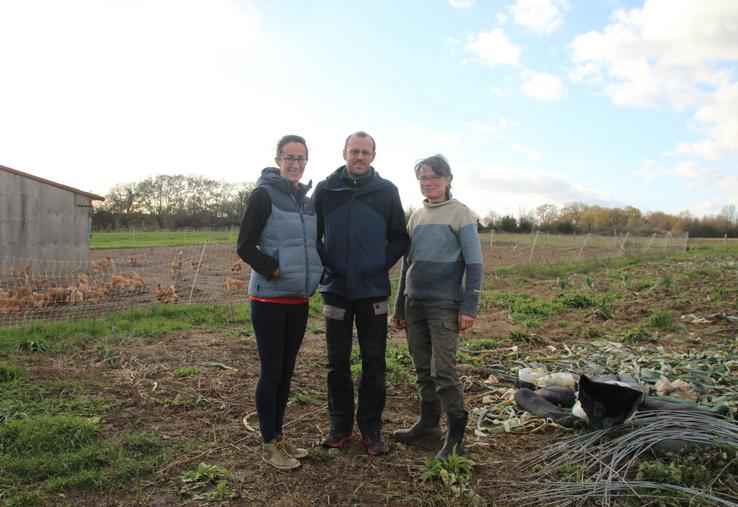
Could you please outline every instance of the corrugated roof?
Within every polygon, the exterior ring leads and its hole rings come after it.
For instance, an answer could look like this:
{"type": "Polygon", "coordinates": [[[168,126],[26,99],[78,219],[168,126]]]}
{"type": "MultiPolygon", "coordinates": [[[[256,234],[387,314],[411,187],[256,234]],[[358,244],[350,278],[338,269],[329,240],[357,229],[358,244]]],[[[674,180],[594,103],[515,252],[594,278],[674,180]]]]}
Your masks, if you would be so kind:
{"type": "Polygon", "coordinates": [[[93,200],[104,201],[104,197],[56,182],[14,169],[1,165],[0,164],[0,169],[7,172],[53,186],[81,195],[88,197],[93,200]]]}

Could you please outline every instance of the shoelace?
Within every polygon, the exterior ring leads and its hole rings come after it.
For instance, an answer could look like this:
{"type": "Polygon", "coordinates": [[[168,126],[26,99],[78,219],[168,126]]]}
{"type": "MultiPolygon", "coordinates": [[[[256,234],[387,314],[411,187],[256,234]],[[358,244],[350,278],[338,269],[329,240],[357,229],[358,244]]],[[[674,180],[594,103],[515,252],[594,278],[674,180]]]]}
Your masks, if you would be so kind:
{"type": "Polygon", "coordinates": [[[285,435],[280,438],[280,442],[285,448],[289,452],[295,448],[295,447],[292,443],[285,435]]]}
{"type": "Polygon", "coordinates": [[[291,456],[289,452],[286,448],[282,439],[275,444],[275,447],[280,454],[284,457],[286,458],[290,458],[291,456]]]}

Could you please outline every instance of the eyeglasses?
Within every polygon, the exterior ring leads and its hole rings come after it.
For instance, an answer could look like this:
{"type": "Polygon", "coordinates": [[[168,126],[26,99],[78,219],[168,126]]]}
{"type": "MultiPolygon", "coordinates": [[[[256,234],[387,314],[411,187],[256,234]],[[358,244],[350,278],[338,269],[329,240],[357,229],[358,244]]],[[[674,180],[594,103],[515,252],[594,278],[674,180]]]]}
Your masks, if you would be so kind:
{"type": "Polygon", "coordinates": [[[443,176],[433,174],[435,175],[429,176],[424,176],[418,177],[418,181],[422,183],[427,182],[435,182],[445,177],[443,176]]]}
{"type": "Polygon", "coordinates": [[[367,150],[363,150],[353,149],[348,151],[349,155],[353,157],[356,157],[360,155],[360,154],[364,156],[365,157],[370,157],[374,153],[367,150]]]}
{"type": "Polygon", "coordinates": [[[296,162],[300,165],[305,165],[308,159],[304,157],[298,157],[296,158],[291,156],[287,156],[285,157],[278,157],[279,159],[288,164],[292,164],[296,162]]]}

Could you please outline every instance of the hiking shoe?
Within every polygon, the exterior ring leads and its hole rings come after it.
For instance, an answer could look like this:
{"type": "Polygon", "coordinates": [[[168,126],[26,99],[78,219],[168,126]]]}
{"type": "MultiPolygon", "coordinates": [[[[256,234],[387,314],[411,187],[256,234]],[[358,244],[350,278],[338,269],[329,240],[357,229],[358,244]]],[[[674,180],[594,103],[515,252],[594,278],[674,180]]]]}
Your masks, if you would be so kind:
{"type": "Polygon", "coordinates": [[[368,433],[362,435],[362,443],[366,448],[368,454],[372,456],[376,456],[384,454],[387,452],[387,448],[381,438],[379,431],[368,433]]]}
{"type": "Polygon", "coordinates": [[[339,448],[349,441],[353,438],[353,433],[350,431],[343,430],[333,427],[332,427],[329,433],[321,442],[321,446],[329,448],[339,448]]]}
{"type": "Polygon", "coordinates": [[[280,470],[289,470],[297,468],[300,466],[300,462],[289,454],[287,450],[281,441],[275,440],[271,442],[262,444],[261,456],[262,460],[280,470]]]}
{"type": "Polygon", "coordinates": [[[309,454],[308,450],[306,449],[295,446],[288,438],[282,435],[283,436],[278,436],[276,440],[279,441],[291,457],[299,459],[307,457],[309,454]]]}

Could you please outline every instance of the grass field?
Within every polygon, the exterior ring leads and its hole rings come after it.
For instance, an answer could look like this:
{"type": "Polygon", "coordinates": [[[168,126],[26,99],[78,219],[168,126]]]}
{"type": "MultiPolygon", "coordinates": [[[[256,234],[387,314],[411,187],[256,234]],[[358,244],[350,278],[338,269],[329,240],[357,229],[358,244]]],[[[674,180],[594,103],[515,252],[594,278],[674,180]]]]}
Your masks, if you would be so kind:
{"type": "Polygon", "coordinates": [[[239,232],[235,229],[231,231],[129,231],[103,232],[93,232],[90,243],[91,249],[108,249],[174,246],[202,244],[206,241],[212,244],[224,244],[228,243],[235,244],[239,232]]]}

